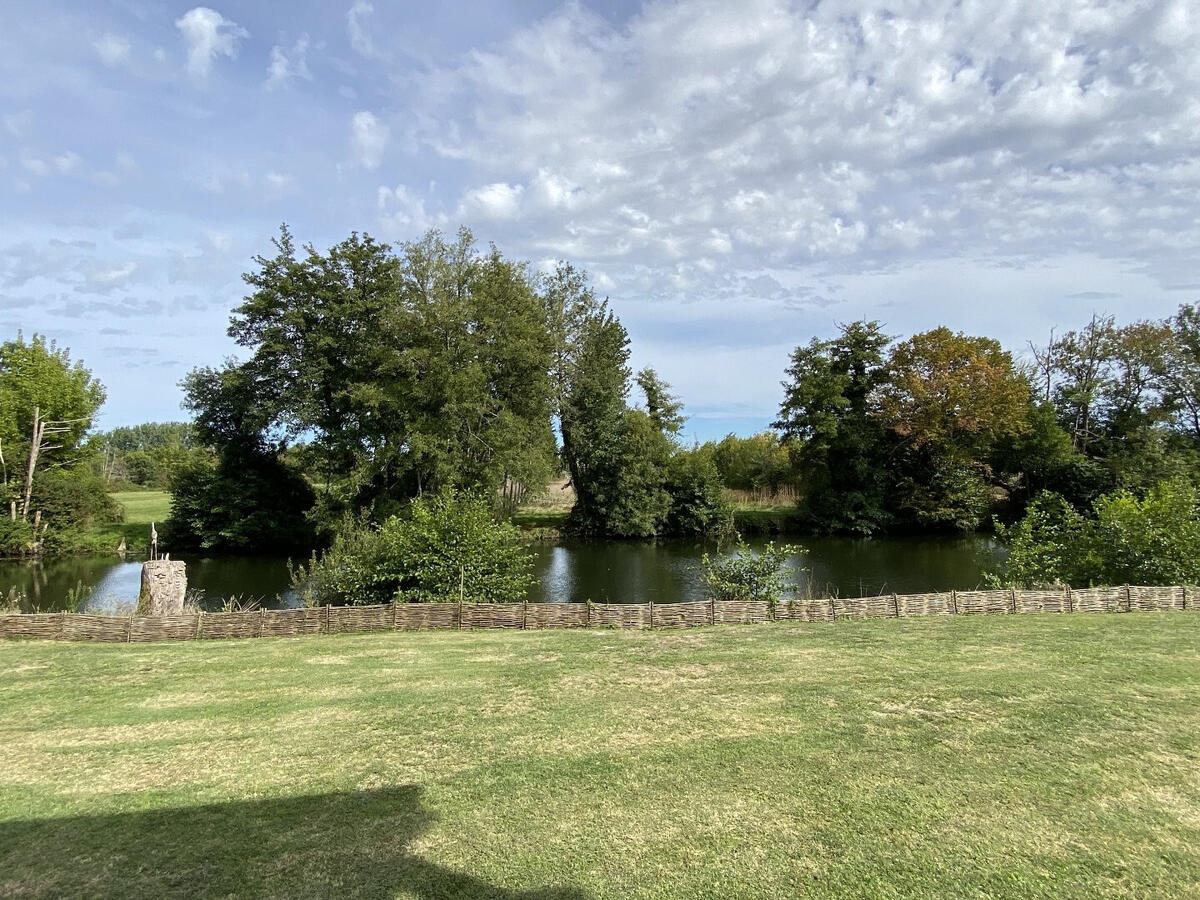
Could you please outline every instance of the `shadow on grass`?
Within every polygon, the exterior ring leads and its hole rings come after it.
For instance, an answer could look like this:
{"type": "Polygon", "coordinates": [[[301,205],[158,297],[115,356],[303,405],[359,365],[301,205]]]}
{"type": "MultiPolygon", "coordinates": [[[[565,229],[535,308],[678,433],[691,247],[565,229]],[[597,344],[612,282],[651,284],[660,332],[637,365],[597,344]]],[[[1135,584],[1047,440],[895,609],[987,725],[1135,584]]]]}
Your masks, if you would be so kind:
{"type": "Polygon", "coordinates": [[[290,897],[345,897],[496,898],[500,900],[586,900],[584,893],[571,889],[511,890],[420,858],[409,846],[436,818],[422,807],[418,786],[378,790],[67,818],[0,822],[0,897],[120,896],[125,897],[224,897],[267,896],[290,897]]]}

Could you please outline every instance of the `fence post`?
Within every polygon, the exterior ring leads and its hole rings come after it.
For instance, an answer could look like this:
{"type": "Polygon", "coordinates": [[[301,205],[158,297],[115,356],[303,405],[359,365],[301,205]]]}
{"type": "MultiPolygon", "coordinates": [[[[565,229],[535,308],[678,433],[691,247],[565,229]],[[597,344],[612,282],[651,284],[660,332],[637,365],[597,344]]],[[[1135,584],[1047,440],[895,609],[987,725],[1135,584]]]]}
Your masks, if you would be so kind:
{"type": "Polygon", "coordinates": [[[60,613],[58,634],[57,635],[57,639],[62,639],[62,637],[65,632],[66,611],[64,610],[60,613]]]}
{"type": "Polygon", "coordinates": [[[1126,604],[1126,612],[1132,612],[1132,606],[1130,586],[1127,583],[1124,587],[1126,604]]]}
{"type": "Polygon", "coordinates": [[[127,622],[126,635],[126,642],[128,643],[132,641],[132,631],[134,615],[130,615],[127,622]]]}
{"type": "Polygon", "coordinates": [[[326,635],[327,634],[331,633],[331,605],[327,604],[325,608],[324,627],[326,635]]]}
{"type": "Polygon", "coordinates": [[[894,591],[892,595],[893,607],[893,617],[900,618],[898,599],[898,594],[894,591]]]}
{"type": "Polygon", "coordinates": [[[196,616],[196,626],[194,640],[198,640],[201,638],[202,620],[202,613],[198,608],[196,616]]]}
{"type": "Polygon", "coordinates": [[[1074,612],[1072,591],[1069,583],[1066,587],[1067,612],[1072,613],[1074,612]]]}
{"type": "Polygon", "coordinates": [[[265,607],[260,607],[260,615],[256,637],[262,637],[266,611],[265,607]]]}
{"type": "Polygon", "coordinates": [[[652,629],[654,626],[654,603],[652,599],[649,602],[649,625],[648,627],[652,629]]]}
{"type": "Polygon", "coordinates": [[[830,621],[836,621],[837,616],[836,609],[835,599],[832,595],[829,597],[830,621]]]}
{"type": "Polygon", "coordinates": [[[457,605],[457,628],[462,631],[462,609],[463,605],[461,595],[457,605]]]}
{"type": "Polygon", "coordinates": [[[952,589],[950,593],[951,597],[952,613],[956,616],[959,612],[958,608],[956,590],[952,589]]]}
{"type": "Polygon", "coordinates": [[[709,612],[709,622],[712,626],[716,624],[715,611],[716,613],[715,604],[715,597],[710,597],[709,612]]]}
{"type": "Polygon", "coordinates": [[[1011,614],[1017,614],[1017,596],[1015,588],[1010,588],[1011,614]]]}
{"type": "Polygon", "coordinates": [[[590,627],[590,615],[592,604],[592,602],[589,597],[585,602],[585,620],[584,627],[590,627]]]}
{"type": "Polygon", "coordinates": [[[522,622],[521,626],[522,630],[527,630],[527,620],[528,600],[523,601],[523,609],[522,622]]]}
{"type": "Polygon", "coordinates": [[[1187,611],[1188,607],[1188,594],[1187,585],[1181,586],[1182,592],[1182,609],[1187,611]]]}

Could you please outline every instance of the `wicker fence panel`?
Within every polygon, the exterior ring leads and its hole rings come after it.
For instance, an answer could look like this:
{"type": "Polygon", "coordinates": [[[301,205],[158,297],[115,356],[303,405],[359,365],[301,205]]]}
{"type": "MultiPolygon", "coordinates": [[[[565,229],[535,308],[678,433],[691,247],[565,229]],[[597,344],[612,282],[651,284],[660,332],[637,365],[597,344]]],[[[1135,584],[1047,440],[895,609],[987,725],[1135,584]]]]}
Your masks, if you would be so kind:
{"type": "Polygon", "coordinates": [[[808,622],[817,622],[832,621],[835,617],[834,608],[830,600],[807,600],[783,604],[781,610],[777,610],[777,617],[795,619],[808,622]]]}
{"type": "Polygon", "coordinates": [[[1076,590],[1071,591],[1074,612],[1123,612],[1128,610],[1125,587],[1115,588],[1095,588],[1076,590]]]}
{"type": "Polygon", "coordinates": [[[128,640],[136,642],[147,642],[196,639],[198,614],[152,617],[133,617],[128,640]]]}
{"type": "Polygon", "coordinates": [[[770,620],[771,616],[770,604],[765,601],[740,601],[733,600],[714,603],[715,612],[714,617],[716,623],[727,624],[756,624],[765,622],[770,620]]]}
{"type": "Polygon", "coordinates": [[[1200,598],[1200,587],[1128,587],[1026,591],[996,590],[789,601],[772,610],[766,602],[702,601],[667,604],[480,604],[432,603],[290,609],[152,617],[122,617],[62,612],[0,615],[0,637],[118,642],[205,639],[380,631],[394,629],[504,629],[603,626],[628,627],[689,627],[715,623],[758,623],[780,618],[819,623],[836,619],[927,615],[1146,611],[1196,609],[1200,598]]]}
{"type": "Polygon", "coordinates": [[[40,614],[17,614],[0,616],[0,637],[24,637],[45,639],[59,637],[62,628],[63,614],[57,613],[44,613],[40,614]]]}
{"type": "Polygon", "coordinates": [[[107,642],[127,642],[130,638],[131,618],[84,614],[66,614],[62,619],[61,637],[65,640],[107,642]]]}
{"type": "Polygon", "coordinates": [[[260,611],[205,613],[201,615],[200,635],[201,639],[221,639],[258,636],[263,620],[260,611]]]}
{"type": "Polygon", "coordinates": [[[897,611],[892,595],[878,595],[878,596],[854,598],[841,598],[833,600],[834,615],[838,618],[894,617],[897,611]]]}
{"type": "Polygon", "coordinates": [[[1135,587],[1128,588],[1130,607],[1131,611],[1173,610],[1183,608],[1183,589],[1179,587],[1135,587]]]}
{"type": "Polygon", "coordinates": [[[1065,590],[1021,590],[1016,592],[1016,612],[1021,613],[1064,613],[1072,611],[1073,607],[1070,594],[1065,590]]]}
{"type": "Polygon", "coordinates": [[[958,614],[1010,614],[1014,613],[1015,598],[1011,591],[1005,590],[994,590],[990,591],[969,591],[952,593],[952,605],[958,614]]]}
{"type": "Polygon", "coordinates": [[[526,628],[552,628],[583,627],[589,624],[589,609],[586,603],[534,603],[528,605],[526,613],[526,628]]]}
{"type": "Polygon", "coordinates": [[[907,595],[898,595],[897,602],[900,616],[950,615],[956,612],[952,593],[919,593],[907,595]]]}
{"type": "Polygon", "coordinates": [[[590,615],[590,623],[594,626],[607,626],[640,628],[649,626],[651,619],[651,610],[649,604],[599,604],[591,606],[590,615]]]}
{"type": "Polygon", "coordinates": [[[393,613],[395,627],[407,630],[443,629],[459,628],[458,615],[458,605],[453,603],[424,602],[426,603],[399,603],[393,613]]]}
{"type": "Polygon", "coordinates": [[[296,608],[298,609],[266,610],[261,615],[261,636],[287,636],[322,633],[325,626],[325,610],[318,608],[296,608]]]}
{"type": "Polygon", "coordinates": [[[524,628],[524,604],[520,603],[467,603],[462,605],[461,614],[461,628],[487,629],[524,628]]]}
{"type": "Polygon", "coordinates": [[[331,633],[353,633],[388,630],[393,627],[393,614],[392,605],[382,605],[331,607],[328,611],[326,632],[331,633]]]}
{"type": "Polygon", "coordinates": [[[708,601],[695,601],[665,604],[655,604],[653,611],[653,626],[658,627],[692,627],[711,624],[714,609],[714,605],[708,601]]]}

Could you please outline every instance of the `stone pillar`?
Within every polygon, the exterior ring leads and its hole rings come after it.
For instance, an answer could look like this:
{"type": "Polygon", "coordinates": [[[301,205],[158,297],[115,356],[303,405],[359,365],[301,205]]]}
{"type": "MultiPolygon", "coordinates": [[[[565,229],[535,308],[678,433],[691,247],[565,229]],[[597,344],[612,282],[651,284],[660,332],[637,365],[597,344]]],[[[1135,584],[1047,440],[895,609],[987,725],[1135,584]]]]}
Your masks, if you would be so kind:
{"type": "Polygon", "coordinates": [[[154,616],[183,614],[187,585],[185,563],[181,561],[152,560],[143,564],[140,595],[138,602],[138,614],[154,616]]]}

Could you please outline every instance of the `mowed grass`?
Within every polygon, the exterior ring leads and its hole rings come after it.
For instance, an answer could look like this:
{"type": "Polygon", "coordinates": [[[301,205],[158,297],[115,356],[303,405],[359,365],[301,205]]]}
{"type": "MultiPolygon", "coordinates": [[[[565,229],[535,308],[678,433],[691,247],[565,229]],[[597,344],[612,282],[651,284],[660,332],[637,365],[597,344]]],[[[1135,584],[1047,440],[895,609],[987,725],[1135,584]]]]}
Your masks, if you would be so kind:
{"type": "Polygon", "coordinates": [[[152,522],[160,527],[169,516],[171,495],[164,491],[127,491],[108,494],[123,508],[124,513],[122,522],[101,524],[90,527],[80,540],[79,552],[112,553],[124,538],[128,551],[138,553],[147,552],[149,547],[149,527],[152,522]]]}
{"type": "Polygon", "coordinates": [[[124,508],[124,524],[137,525],[147,525],[152,522],[162,524],[169,514],[171,495],[164,491],[129,491],[113,493],[109,495],[124,508]]]}
{"type": "Polygon", "coordinates": [[[688,631],[435,632],[144,645],[0,643],[0,896],[313,896],[565,898],[958,897],[1179,897],[1200,895],[1200,612],[939,618],[715,627],[688,631]]]}

